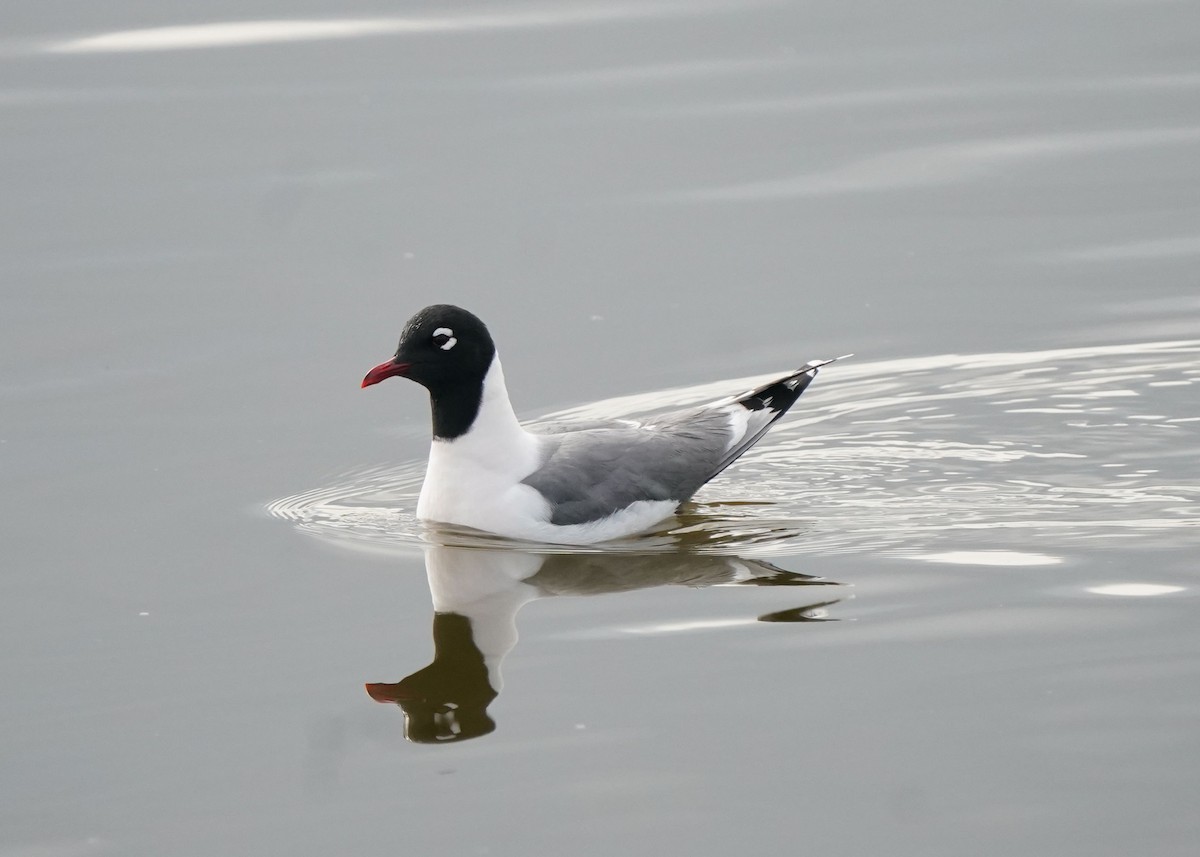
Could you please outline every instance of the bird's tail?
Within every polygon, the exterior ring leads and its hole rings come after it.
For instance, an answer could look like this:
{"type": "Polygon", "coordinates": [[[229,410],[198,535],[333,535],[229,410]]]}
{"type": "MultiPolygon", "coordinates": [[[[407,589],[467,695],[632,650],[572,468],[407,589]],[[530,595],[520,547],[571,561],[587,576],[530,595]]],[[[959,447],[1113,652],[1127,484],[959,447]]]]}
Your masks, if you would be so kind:
{"type": "Polygon", "coordinates": [[[780,416],[790,408],[815,377],[819,369],[842,359],[852,357],[853,353],[821,361],[812,361],[788,375],[774,380],[734,398],[733,401],[750,410],[770,409],[780,416]]]}
{"type": "Polygon", "coordinates": [[[745,434],[724,456],[713,473],[713,477],[734,461],[759,440],[773,424],[788,411],[815,377],[819,369],[836,361],[853,356],[849,354],[823,361],[812,361],[794,372],[718,404],[739,405],[751,412],[745,434]]]}

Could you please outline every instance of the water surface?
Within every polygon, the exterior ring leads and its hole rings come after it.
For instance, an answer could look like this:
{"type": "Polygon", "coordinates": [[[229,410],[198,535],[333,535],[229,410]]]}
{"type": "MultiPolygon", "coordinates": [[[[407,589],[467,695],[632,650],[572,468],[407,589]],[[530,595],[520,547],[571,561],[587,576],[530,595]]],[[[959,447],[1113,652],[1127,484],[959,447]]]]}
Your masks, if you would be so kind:
{"type": "Polygon", "coordinates": [[[1189,3],[537,3],[339,7],[255,0],[249,4],[32,4],[3,12],[0,154],[6,205],[0,207],[0,464],[2,471],[0,854],[489,854],[738,853],[773,850],[934,855],[1191,855],[1200,830],[1193,804],[1200,781],[1200,650],[1195,629],[1200,468],[1200,228],[1200,71],[1193,42],[1200,15],[1189,3]],[[705,489],[666,533],[596,554],[424,533],[411,518],[429,431],[420,389],[399,384],[362,393],[361,373],[392,352],[402,321],[423,304],[463,303],[492,326],[521,416],[629,414],[713,398],[811,359],[856,352],[823,373],[762,447],[705,489]]]}

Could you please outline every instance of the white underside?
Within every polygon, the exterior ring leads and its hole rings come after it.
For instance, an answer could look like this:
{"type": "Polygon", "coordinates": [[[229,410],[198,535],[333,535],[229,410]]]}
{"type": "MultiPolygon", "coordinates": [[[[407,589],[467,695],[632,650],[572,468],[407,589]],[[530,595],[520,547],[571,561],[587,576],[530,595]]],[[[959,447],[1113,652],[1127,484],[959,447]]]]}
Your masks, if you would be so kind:
{"type": "Polygon", "coordinates": [[[532,514],[525,514],[525,510],[515,507],[479,510],[474,514],[459,515],[452,520],[447,516],[418,514],[425,521],[470,527],[509,538],[542,543],[568,545],[586,545],[609,541],[649,531],[674,514],[677,504],[673,501],[647,501],[635,501],[629,506],[605,518],[581,524],[557,525],[549,521],[549,514],[539,518],[539,510],[535,508],[532,514]]]}
{"type": "MultiPolygon", "coordinates": [[[[455,441],[434,441],[417,509],[418,518],[426,521],[467,527],[516,539],[557,544],[589,544],[616,539],[645,531],[674,514],[677,504],[673,501],[638,501],[606,518],[581,524],[559,525],[551,523],[552,509],[544,497],[532,487],[519,481],[533,472],[533,466],[522,472],[510,467],[487,465],[475,458],[463,455],[454,447],[468,437],[464,436],[455,441]]],[[[509,459],[500,459],[499,464],[506,464],[509,459]]]]}
{"type": "Polygon", "coordinates": [[[541,439],[520,427],[509,401],[500,364],[496,357],[485,379],[480,409],[469,431],[455,440],[433,440],[428,465],[417,507],[417,517],[426,521],[468,527],[516,539],[559,544],[591,544],[645,532],[675,513],[677,504],[672,501],[637,501],[605,518],[581,524],[557,525],[551,523],[552,507],[538,491],[522,482],[542,463],[541,439]]]}

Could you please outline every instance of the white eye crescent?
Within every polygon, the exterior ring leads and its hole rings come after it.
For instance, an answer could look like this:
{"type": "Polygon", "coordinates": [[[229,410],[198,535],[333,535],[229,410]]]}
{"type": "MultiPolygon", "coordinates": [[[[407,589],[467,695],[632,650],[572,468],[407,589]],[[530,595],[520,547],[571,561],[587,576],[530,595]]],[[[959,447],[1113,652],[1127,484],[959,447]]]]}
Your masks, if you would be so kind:
{"type": "Polygon", "coordinates": [[[433,338],[435,342],[441,339],[445,340],[438,343],[440,348],[447,351],[451,349],[456,345],[457,341],[451,329],[442,327],[435,330],[433,334],[433,338]]]}

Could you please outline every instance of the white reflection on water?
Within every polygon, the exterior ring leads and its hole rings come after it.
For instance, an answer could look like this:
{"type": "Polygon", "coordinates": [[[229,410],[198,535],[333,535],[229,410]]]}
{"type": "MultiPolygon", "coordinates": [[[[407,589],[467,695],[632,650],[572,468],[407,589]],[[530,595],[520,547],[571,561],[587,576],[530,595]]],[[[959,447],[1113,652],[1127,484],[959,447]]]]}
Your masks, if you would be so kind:
{"type": "Polygon", "coordinates": [[[653,197],[659,200],[763,200],[874,192],[941,185],[983,178],[1013,166],[1032,165],[1042,161],[1080,155],[1194,144],[1200,140],[1200,126],[1105,130],[958,141],[899,150],[865,158],[830,169],[731,185],[672,193],[653,197]]]}
{"type": "Polygon", "coordinates": [[[559,90],[572,95],[583,89],[642,87],[654,83],[689,82],[705,78],[776,72],[797,65],[797,58],[776,56],[747,59],[707,59],[700,61],[688,61],[642,64],[629,64],[576,71],[521,75],[484,83],[497,89],[526,90],[559,90]]]}
{"type": "MultiPolygon", "coordinates": [[[[877,553],[985,558],[1055,557],[1060,551],[1100,549],[1105,543],[1200,547],[1200,444],[1193,425],[1200,413],[1200,398],[1189,389],[1200,381],[1200,340],[1025,352],[942,356],[869,363],[843,363],[823,371],[811,389],[756,449],[711,484],[661,533],[597,547],[604,550],[679,550],[779,555],[806,552],[877,553]]],[[[272,502],[269,511],[314,535],[365,550],[411,549],[426,541],[456,544],[512,544],[477,534],[424,530],[412,515],[425,466],[422,461],[355,472],[339,483],[272,502]]],[[[619,398],[547,415],[550,419],[625,417],[717,398],[761,380],[746,378],[619,398]]]]}
{"type": "Polygon", "coordinates": [[[1141,583],[1120,583],[1092,587],[1088,587],[1086,591],[1096,594],[1129,597],[1145,597],[1179,593],[1185,591],[1185,587],[1172,585],[1141,583]]]}
{"type": "Polygon", "coordinates": [[[1061,563],[1063,558],[1044,554],[1014,551],[990,550],[988,551],[952,551],[943,553],[919,555],[913,558],[930,562],[965,565],[1000,566],[1010,566],[1015,567],[1052,565],[1061,563]]]}
{"type": "Polygon", "coordinates": [[[618,20],[632,20],[700,13],[721,7],[713,3],[659,3],[655,4],[602,4],[587,6],[506,9],[503,13],[466,11],[459,14],[432,16],[261,20],[216,22],[125,30],[55,42],[43,46],[47,52],[69,54],[162,51],[245,46],[391,35],[427,34],[518,29],[579,25],[618,20]]]}
{"type": "Polygon", "coordinates": [[[1092,262],[1099,263],[1129,261],[1140,261],[1200,255],[1200,234],[1176,237],[1153,239],[1125,243],[1107,244],[1065,251],[1053,258],[1070,262],[1092,262]]]}
{"type": "MultiPolygon", "coordinates": [[[[1116,91],[1147,92],[1182,90],[1200,88],[1200,74],[1183,73],[1159,75],[1125,75],[1106,77],[1039,79],[1035,81],[1004,80],[995,82],[977,81],[963,84],[928,86],[895,86],[883,88],[859,89],[765,98],[740,98],[736,100],[665,106],[652,112],[637,109],[626,111],[632,115],[687,117],[720,117],[751,114],[789,114],[860,107],[899,105],[1002,98],[1016,96],[1027,99],[1042,96],[1058,98],[1065,94],[1109,94],[1116,91]]],[[[841,52],[816,59],[810,55],[788,58],[791,65],[820,63],[826,65],[847,62],[863,63],[878,59],[878,55],[860,56],[852,53],[841,52]]],[[[637,72],[635,67],[628,70],[630,75],[637,72]]],[[[720,67],[712,64],[710,72],[720,67]]],[[[744,70],[734,66],[733,71],[744,70]]]]}

